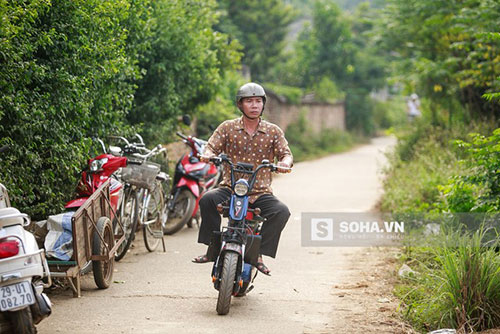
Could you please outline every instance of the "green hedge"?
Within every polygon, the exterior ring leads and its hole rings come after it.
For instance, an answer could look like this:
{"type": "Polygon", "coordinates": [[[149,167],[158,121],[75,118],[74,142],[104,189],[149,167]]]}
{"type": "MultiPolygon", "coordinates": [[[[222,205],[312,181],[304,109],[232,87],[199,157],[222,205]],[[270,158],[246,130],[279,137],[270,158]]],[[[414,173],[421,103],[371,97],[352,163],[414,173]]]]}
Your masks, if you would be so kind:
{"type": "Polygon", "coordinates": [[[127,57],[124,48],[127,36],[123,26],[128,14],[126,1],[33,1],[28,4],[22,1],[2,2],[0,6],[2,25],[0,33],[0,62],[2,66],[0,73],[0,107],[1,113],[0,142],[10,144],[11,150],[2,156],[0,179],[8,188],[13,203],[36,218],[40,218],[60,209],[63,203],[73,191],[80,168],[87,157],[91,142],[88,138],[124,129],[123,116],[132,103],[133,84],[127,82],[133,80],[134,70],[133,59],[127,57]]]}
{"type": "MultiPolygon", "coordinates": [[[[239,59],[236,43],[227,43],[226,36],[213,32],[212,27],[216,20],[215,1],[123,0],[43,0],[23,1],[0,0],[0,145],[8,143],[12,149],[0,156],[0,181],[8,187],[14,205],[38,220],[61,210],[64,203],[71,197],[81,170],[88,158],[94,136],[102,137],[112,134],[130,134],[132,124],[142,129],[143,133],[150,134],[157,124],[165,124],[176,115],[191,111],[198,105],[210,101],[223,81],[224,72],[234,68],[239,59]]],[[[164,132],[157,137],[167,137],[164,132]]]]}

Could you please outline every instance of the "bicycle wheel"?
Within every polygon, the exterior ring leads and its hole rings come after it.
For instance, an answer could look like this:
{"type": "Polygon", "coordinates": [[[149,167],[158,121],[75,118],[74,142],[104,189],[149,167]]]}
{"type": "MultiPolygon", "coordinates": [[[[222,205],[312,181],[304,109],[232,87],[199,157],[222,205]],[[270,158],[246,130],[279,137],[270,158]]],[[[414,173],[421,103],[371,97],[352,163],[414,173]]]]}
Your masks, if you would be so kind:
{"type": "MultiPolygon", "coordinates": [[[[137,227],[139,210],[138,201],[139,201],[137,192],[130,187],[125,188],[124,200],[120,209],[121,220],[124,230],[125,236],[125,240],[121,243],[116,252],[115,256],[115,260],[118,261],[124,257],[128,250],[134,238],[137,227]]],[[[123,232],[117,223],[115,222],[114,226],[115,234],[122,235],[123,232]]]]}
{"type": "Polygon", "coordinates": [[[151,252],[155,251],[160,243],[161,239],[163,236],[163,226],[164,206],[165,208],[163,189],[161,185],[161,181],[157,181],[154,189],[150,192],[150,196],[149,201],[145,210],[147,210],[147,215],[146,213],[147,220],[144,224],[143,229],[143,233],[145,246],[148,251],[151,252]]]}

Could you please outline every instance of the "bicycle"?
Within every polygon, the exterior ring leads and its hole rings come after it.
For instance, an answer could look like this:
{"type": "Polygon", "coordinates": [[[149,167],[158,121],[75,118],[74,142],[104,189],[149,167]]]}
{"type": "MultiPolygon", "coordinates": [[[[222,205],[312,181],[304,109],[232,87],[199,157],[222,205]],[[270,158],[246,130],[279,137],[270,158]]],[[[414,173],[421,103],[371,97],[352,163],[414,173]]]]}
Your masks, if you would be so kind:
{"type": "Polygon", "coordinates": [[[130,156],[131,163],[133,158],[139,159],[122,170],[122,179],[128,183],[132,184],[137,188],[138,204],[138,224],[142,226],[144,241],[146,249],[150,252],[156,251],[161,239],[164,252],[165,246],[163,235],[164,228],[168,218],[168,212],[166,204],[168,199],[170,180],[169,175],[161,171],[160,165],[150,162],[149,159],[167,150],[160,145],[156,146],[153,150],[149,150],[143,146],[142,138],[138,136],[141,141],[140,145],[134,144],[128,144],[125,150],[130,156]],[[145,154],[138,153],[140,151],[145,152],[145,154]]]}

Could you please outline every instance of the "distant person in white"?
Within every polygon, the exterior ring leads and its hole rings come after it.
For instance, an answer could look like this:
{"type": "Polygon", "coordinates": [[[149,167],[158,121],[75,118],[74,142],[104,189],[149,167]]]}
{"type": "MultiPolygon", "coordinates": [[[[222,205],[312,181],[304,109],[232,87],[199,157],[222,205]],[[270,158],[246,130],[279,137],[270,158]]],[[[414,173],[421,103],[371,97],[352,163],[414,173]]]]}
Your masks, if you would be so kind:
{"type": "Polygon", "coordinates": [[[413,93],[410,97],[407,102],[407,112],[409,121],[411,122],[416,118],[421,116],[420,106],[420,102],[417,94],[413,93]]]}

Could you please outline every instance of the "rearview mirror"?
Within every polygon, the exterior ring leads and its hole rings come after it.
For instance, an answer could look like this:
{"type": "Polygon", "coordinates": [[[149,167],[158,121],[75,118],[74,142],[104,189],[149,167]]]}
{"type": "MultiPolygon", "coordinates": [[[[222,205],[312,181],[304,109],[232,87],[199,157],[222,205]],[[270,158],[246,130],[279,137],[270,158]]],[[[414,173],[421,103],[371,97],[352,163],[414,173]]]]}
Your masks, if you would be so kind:
{"type": "Polygon", "coordinates": [[[183,115],[182,118],[183,123],[188,126],[192,125],[191,124],[191,119],[189,115],[183,115]]]}
{"type": "Polygon", "coordinates": [[[112,155],[115,156],[120,156],[121,152],[121,148],[116,146],[109,146],[109,150],[112,155]]]}

